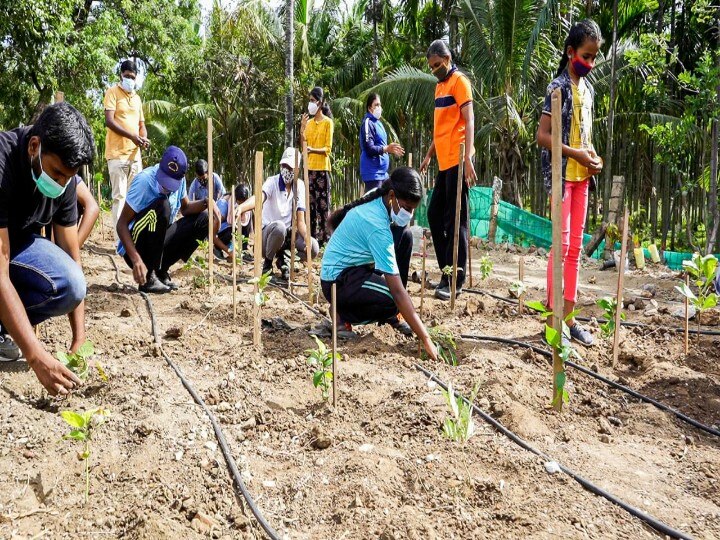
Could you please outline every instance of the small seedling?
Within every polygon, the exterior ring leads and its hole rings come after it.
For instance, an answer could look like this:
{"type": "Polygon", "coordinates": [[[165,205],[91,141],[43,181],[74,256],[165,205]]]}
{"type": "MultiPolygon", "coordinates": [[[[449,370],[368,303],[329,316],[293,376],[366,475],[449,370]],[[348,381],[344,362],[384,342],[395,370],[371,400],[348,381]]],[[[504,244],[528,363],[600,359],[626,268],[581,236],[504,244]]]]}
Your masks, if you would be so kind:
{"type": "MultiPolygon", "coordinates": [[[[74,353],[70,352],[56,351],[56,357],[63,365],[77,375],[83,381],[87,379],[90,369],[90,364],[89,360],[91,356],[95,354],[93,343],[88,340],[74,353]]],[[[94,364],[100,378],[106,383],[108,378],[100,362],[96,359],[94,364]]]]}
{"type": "Polygon", "coordinates": [[[487,279],[491,274],[493,269],[493,264],[491,260],[487,254],[480,259],[480,267],[481,277],[483,281],[487,279]]]}
{"type": "Polygon", "coordinates": [[[272,271],[268,271],[268,272],[259,277],[252,278],[249,282],[251,284],[257,284],[258,288],[258,291],[255,295],[254,300],[256,304],[261,307],[265,305],[269,299],[268,294],[264,292],[266,287],[270,282],[272,275],[272,271]]]}
{"type": "MultiPolygon", "coordinates": [[[[597,305],[604,310],[604,317],[607,321],[599,325],[602,335],[602,337],[607,338],[614,334],[616,325],[615,322],[615,318],[618,305],[617,300],[611,297],[604,297],[596,301],[597,305]]],[[[620,312],[620,320],[625,320],[627,315],[623,312],[620,312]]]]}
{"type": "Polygon", "coordinates": [[[452,275],[453,270],[452,266],[448,265],[447,265],[443,268],[442,269],[442,274],[448,278],[449,280],[452,275]]]}
{"type": "MultiPolygon", "coordinates": [[[[456,366],[458,365],[457,354],[457,345],[454,336],[452,332],[439,326],[433,327],[428,330],[431,339],[437,350],[439,358],[449,365],[456,366]]],[[[421,357],[425,360],[427,359],[427,354],[424,350],[421,357]]]]}
{"type": "Polygon", "coordinates": [[[472,405],[476,397],[480,387],[479,383],[475,385],[470,397],[467,401],[454,393],[452,383],[448,383],[448,391],[442,390],[444,396],[450,409],[451,417],[446,418],[443,424],[443,434],[448,438],[454,441],[464,443],[468,441],[475,432],[475,427],[472,415],[473,410],[472,405]]]}
{"type": "Polygon", "coordinates": [[[241,230],[236,230],[233,239],[233,248],[238,255],[235,256],[242,258],[242,255],[249,251],[241,247],[249,241],[249,237],[242,234],[241,230]],[[237,251],[239,246],[241,250],[237,251]]]}
{"type": "Polygon", "coordinates": [[[527,291],[527,287],[524,282],[520,281],[521,280],[516,280],[511,283],[509,290],[513,297],[517,298],[521,298],[527,291]]]}
{"type": "Polygon", "coordinates": [[[90,442],[97,427],[103,424],[109,415],[109,411],[102,408],[97,408],[81,413],[70,411],[62,411],[60,414],[67,424],[72,428],[70,432],[63,436],[63,439],[71,439],[84,442],[84,450],[78,453],[78,459],[85,461],[85,502],[87,503],[89,495],[89,458],[91,453],[90,442]]]}
{"type": "MultiPolygon", "coordinates": [[[[714,291],[714,278],[718,263],[717,258],[711,254],[702,257],[699,253],[694,253],[691,261],[683,261],[683,267],[689,275],[692,283],[698,288],[697,296],[684,282],[675,287],[696,309],[696,317],[698,329],[700,329],[700,313],[705,310],[715,307],[718,303],[718,299],[717,295],[714,291]]],[[[698,331],[698,340],[700,335],[698,331]]]]}
{"type": "Polygon", "coordinates": [[[209,243],[207,239],[202,240],[197,240],[198,247],[191,257],[186,262],[183,267],[184,270],[189,270],[193,268],[197,268],[201,270],[202,274],[193,278],[193,285],[197,288],[205,288],[209,283],[209,278],[207,274],[208,266],[209,243]]]}
{"type": "MultiPolygon", "coordinates": [[[[328,401],[333,378],[332,368],[333,360],[333,354],[320,339],[313,335],[318,348],[305,350],[305,354],[308,355],[307,361],[309,365],[315,369],[313,373],[313,387],[321,389],[322,398],[328,401]]],[[[335,352],[335,360],[340,360],[340,354],[335,352]]]]}

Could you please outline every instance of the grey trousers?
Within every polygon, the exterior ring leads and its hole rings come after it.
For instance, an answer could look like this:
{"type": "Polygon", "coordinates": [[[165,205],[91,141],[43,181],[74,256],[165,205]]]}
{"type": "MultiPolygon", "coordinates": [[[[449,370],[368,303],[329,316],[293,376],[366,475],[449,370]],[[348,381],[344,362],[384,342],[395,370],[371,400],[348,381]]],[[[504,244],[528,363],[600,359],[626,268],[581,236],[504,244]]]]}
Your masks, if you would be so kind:
{"type": "MultiPolygon", "coordinates": [[[[285,250],[290,248],[291,236],[291,228],[287,227],[282,221],[275,221],[263,227],[262,232],[262,251],[264,259],[274,259],[278,254],[285,250]]],[[[296,234],[296,250],[301,260],[306,261],[306,244],[304,239],[300,234],[296,234]]],[[[313,259],[319,254],[319,244],[315,238],[311,238],[311,255],[313,259]]]]}

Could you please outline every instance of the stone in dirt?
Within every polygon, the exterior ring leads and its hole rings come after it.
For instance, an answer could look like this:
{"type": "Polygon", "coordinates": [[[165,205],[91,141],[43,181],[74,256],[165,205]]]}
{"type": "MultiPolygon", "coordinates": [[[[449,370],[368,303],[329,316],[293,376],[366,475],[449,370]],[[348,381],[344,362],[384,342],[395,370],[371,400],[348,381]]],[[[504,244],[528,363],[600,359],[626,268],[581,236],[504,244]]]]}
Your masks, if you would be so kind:
{"type": "Polygon", "coordinates": [[[528,408],[516,402],[512,402],[507,407],[500,415],[510,428],[522,437],[532,439],[537,439],[548,436],[552,436],[552,433],[545,423],[528,408]]]}
{"type": "Polygon", "coordinates": [[[126,308],[123,308],[120,313],[120,317],[127,318],[132,316],[132,314],[130,310],[126,308]]]}
{"type": "Polygon", "coordinates": [[[698,314],[700,324],[708,326],[715,326],[720,325],[720,310],[716,309],[711,309],[702,311],[698,314]]]}
{"type": "Polygon", "coordinates": [[[547,254],[548,253],[546,249],[541,247],[537,249],[537,255],[541,257],[545,257],[547,254]]]}
{"type": "Polygon", "coordinates": [[[218,527],[217,523],[214,519],[207,515],[199,511],[193,518],[191,522],[191,528],[197,532],[205,534],[209,532],[218,527]]]}
{"type": "Polygon", "coordinates": [[[598,418],[598,429],[599,433],[608,435],[612,434],[613,431],[609,421],[605,418],[601,417],[602,418],[598,418]]]}
{"type": "Polygon", "coordinates": [[[483,301],[477,298],[471,298],[473,297],[467,299],[464,310],[464,315],[471,316],[478,314],[485,311],[485,305],[483,301]]]}
{"type": "Polygon", "coordinates": [[[650,297],[654,297],[657,293],[658,289],[657,285],[653,283],[647,283],[642,286],[642,288],[643,292],[651,294],[650,295],[650,297]]]}
{"type": "MultiPolygon", "coordinates": [[[[671,314],[673,317],[685,320],[685,309],[684,305],[673,310],[671,314]]],[[[693,305],[689,305],[688,314],[689,319],[693,319],[696,313],[696,309],[693,305]]]]}
{"type": "Polygon", "coordinates": [[[633,302],[633,304],[635,308],[635,310],[641,310],[645,309],[646,305],[646,301],[639,297],[636,297],[633,302]]]}
{"type": "Polygon", "coordinates": [[[171,339],[176,339],[180,338],[183,334],[183,329],[179,327],[171,327],[166,330],[165,337],[171,339]]]}
{"type": "Polygon", "coordinates": [[[315,448],[320,450],[328,448],[332,443],[331,438],[325,433],[323,429],[316,425],[312,430],[311,435],[313,437],[312,446],[315,448]]]}

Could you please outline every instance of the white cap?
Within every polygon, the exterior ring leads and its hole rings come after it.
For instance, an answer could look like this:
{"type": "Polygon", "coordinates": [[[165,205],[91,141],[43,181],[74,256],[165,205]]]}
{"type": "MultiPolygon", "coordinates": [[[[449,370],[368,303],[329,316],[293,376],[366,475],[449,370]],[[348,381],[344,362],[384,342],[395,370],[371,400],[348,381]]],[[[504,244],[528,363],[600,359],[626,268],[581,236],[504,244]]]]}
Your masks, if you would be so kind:
{"type": "MultiPolygon", "coordinates": [[[[295,163],[296,149],[293,147],[289,147],[285,149],[285,150],[280,161],[280,165],[286,165],[294,169],[295,167],[295,163]]],[[[298,157],[301,162],[301,157],[298,152],[298,157]]]]}

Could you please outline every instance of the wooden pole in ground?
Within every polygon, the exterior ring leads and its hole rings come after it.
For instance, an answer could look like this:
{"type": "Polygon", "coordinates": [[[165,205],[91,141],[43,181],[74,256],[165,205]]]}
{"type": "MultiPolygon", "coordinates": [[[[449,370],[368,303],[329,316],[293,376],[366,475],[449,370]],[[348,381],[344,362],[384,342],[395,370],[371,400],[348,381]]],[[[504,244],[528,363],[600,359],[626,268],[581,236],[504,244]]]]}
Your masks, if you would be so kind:
{"type": "Polygon", "coordinates": [[[337,343],[337,310],[336,287],[336,283],[333,282],[331,289],[331,301],[332,331],[332,367],[333,399],[333,407],[337,407],[337,363],[336,359],[337,343]]]}
{"type": "MultiPolygon", "coordinates": [[[[562,254],[562,157],[561,92],[559,88],[552,92],[551,100],[552,168],[552,243],[553,265],[552,271],[553,279],[553,326],[562,339],[564,316],[562,254]]],[[[557,384],[558,374],[564,373],[564,363],[560,355],[560,351],[553,347],[553,399],[557,394],[557,384]]],[[[561,412],[563,403],[562,395],[559,399],[555,400],[555,409],[561,412]]]]}
{"type": "Polygon", "coordinates": [[[468,206],[468,224],[467,247],[467,261],[468,271],[469,285],[471,289],[473,286],[473,281],[472,258],[471,231],[471,222],[469,210],[468,206]]]}
{"type": "Polygon", "coordinates": [[[616,298],[615,327],[613,345],[613,354],[612,367],[616,367],[619,353],[619,345],[621,321],[620,316],[622,312],[623,304],[623,290],[625,267],[625,260],[627,252],[627,241],[629,214],[629,210],[627,207],[624,212],[623,227],[621,234],[621,254],[618,266],[618,280],[616,298]]]}
{"type": "Polygon", "coordinates": [[[231,235],[231,241],[233,242],[232,261],[232,289],[233,317],[234,321],[237,317],[237,303],[236,299],[237,287],[237,277],[236,273],[237,269],[237,251],[238,247],[242,250],[242,238],[240,241],[238,246],[238,242],[236,240],[236,233],[237,229],[236,224],[237,218],[235,215],[235,185],[231,186],[230,202],[231,200],[230,207],[229,216],[232,216],[231,235]]]}
{"type": "Polygon", "coordinates": [[[456,191],[455,218],[454,231],[453,254],[453,269],[451,286],[450,307],[452,311],[455,307],[455,300],[457,287],[458,271],[459,232],[461,217],[462,195],[464,179],[464,167],[465,143],[460,143],[458,173],[456,191]]]}
{"type": "Polygon", "coordinates": [[[410,153],[408,153],[408,167],[412,168],[413,166],[413,155],[410,151],[410,153]]]}
{"type": "Polygon", "coordinates": [[[64,92],[60,91],[56,91],[54,95],[54,103],[64,102],[64,92]]]}
{"type": "MultiPolygon", "coordinates": [[[[292,203],[291,232],[290,255],[289,291],[293,293],[294,282],[295,278],[295,267],[296,235],[298,223],[297,218],[297,206],[299,179],[299,152],[295,149],[295,154],[294,179],[292,187],[292,203]]],[[[308,203],[306,202],[306,208],[308,203]]]]}
{"type": "Polygon", "coordinates": [[[214,286],[214,219],[214,183],[212,130],[213,132],[212,118],[207,118],[207,144],[208,166],[208,205],[207,209],[208,215],[208,262],[209,284],[209,293],[212,294],[214,286]]]}
{"type": "Polygon", "coordinates": [[[306,209],[305,213],[306,233],[309,241],[306,241],[306,260],[307,270],[308,292],[308,302],[313,305],[313,287],[312,268],[311,249],[312,247],[310,205],[309,175],[308,164],[308,157],[307,142],[303,140],[302,157],[304,178],[305,200],[306,209]]]}
{"type": "MultiPolygon", "coordinates": [[[[518,277],[520,282],[524,284],[524,257],[522,254],[519,258],[519,264],[518,277]]],[[[518,311],[519,315],[523,315],[524,308],[525,292],[519,295],[518,302],[518,307],[519,305],[518,311]]]]}
{"type": "MultiPolygon", "coordinates": [[[[686,356],[689,352],[689,298],[685,296],[685,305],[684,328],[684,350],[686,356]]],[[[689,289],[690,278],[688,273],[686,273],[686,285],[689,289]]]]}
{"type": "MultiPolygon", "coordinates": [[[[257,281],[262,275],[262,213],[263,199],[262,195],[263,175],[263,152],[255,152],[255,166],[254,187],[253,194],[255,198],[254,223],[254,276],[257,281]]],[[[256,281],[254,288],[253,305],[254,303],[253,316],[253,322],[254,326],[253,337],[253,343],[258,348],[262,348],[261,333],[260,306],[256,300],[259,292],[259,286],[256,281]]]]}

